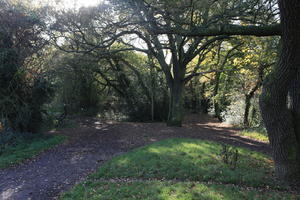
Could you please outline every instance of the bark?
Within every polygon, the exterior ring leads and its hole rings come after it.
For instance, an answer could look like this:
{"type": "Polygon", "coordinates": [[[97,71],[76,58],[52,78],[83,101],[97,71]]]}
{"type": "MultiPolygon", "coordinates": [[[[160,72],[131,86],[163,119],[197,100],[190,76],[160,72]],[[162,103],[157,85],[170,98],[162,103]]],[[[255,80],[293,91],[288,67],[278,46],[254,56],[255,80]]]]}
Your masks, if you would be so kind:
{"type": "MultiPolygon", "coordinates": [[[[296,162],[299,169],[300,165],[300,70],[299,70],[296,78],[292,84],[290,91],[289,90],[290,103],[289,107],[292,113],[294,126],[295,135],[298,147],[297,150],[297,160],[296,162]]],[[[300,169],[299,171],[299,178],[300,176],[300,169]]]]}
{"type": "Polygon", "coordinates": [[[169,111],[167,125],[170,126],[182,126],[182,121],[184,116],[183,101],[184,86],[183,82],[179,81],[176,81],[170,88],[170,94],[169,111]]]}
{"type": "Polygon", "coordinates": [[[210,106],[209,103],[210,102],[209,99],[208,100],[205,96],[206,84],[204,81],[201,86],[200,95],[200,106],[199,106],[201,110],[201,113],[206,114],[208,114],[208,110],[210,106]]]}
{"type": "Polygon", "coordinates": [[[263,82],[264,74],[264,69],[269,65],[265,65],[261,64],[258,69],[258,79],[254,85],[245,96],[245,103],[244,120],[244,127],[247,128],[248,128],[250,124],[249,123],[249,113],[251,105],[251,101],[254,96],[255,92],[260,88],[263,82]]]}
{"type": "MultiPolygon", "coordinates": [[[[221,112],[220,106],[218,100],[216,99],[213,100],[214,107],[215,117],[218,118],[219,121],[222,121],[221,112]]],[[[215,99],[218,94],[220,81],[221,72],[217,72],[216,74],[215,83],[216,81],[214,89],[214,90],[213,96],[215,99]]]]}
{"type": "MultiPolygon", "coordinates": [[[[200,95],[199,87],[197,85],[200,83],[196,82],[200,80],[193,79],[189,82],[188,86],[189,92],[187,92],[191,95],[186,96],[186,98],[184,102],[184,108],[188,108],[192,113],[199,113],[200,107],[200,95]]],[[[186,87],[185,90],[187,89],[186,87]]],[[[187,88],[187,85],[186,86],[187,88]]]]}
{"type": "Polygon", "coordinates": [[[251,105],[251,100],[253,97],[254,96],[249,96],[247,93],[245,96],[245,105],[244,118],[243,125],[244,123],[244,128],[248,128],[250,126],[249,119],[249,113],[251,105]]]}
{"type": "Polygon", "coordinates": [[[300,15],[300,0],[291,0],[287,1],[283,0],[279,0],[279,5],[282,24],[282,52],[277,66],[274,72],[268,76],[268,80],[264,84],[263,92],[260,98],[260,104],[262,115],[268,134],[273,153],[273,157],[275,165],[275,172],[278,178],[290,182],[298,180],[300,176],[299,154],[299,143],[297,140],[295,124],[295,119],[292,110],[287,107],[287,96],[290,89],[295,82],[300,66],[300,15]]]}

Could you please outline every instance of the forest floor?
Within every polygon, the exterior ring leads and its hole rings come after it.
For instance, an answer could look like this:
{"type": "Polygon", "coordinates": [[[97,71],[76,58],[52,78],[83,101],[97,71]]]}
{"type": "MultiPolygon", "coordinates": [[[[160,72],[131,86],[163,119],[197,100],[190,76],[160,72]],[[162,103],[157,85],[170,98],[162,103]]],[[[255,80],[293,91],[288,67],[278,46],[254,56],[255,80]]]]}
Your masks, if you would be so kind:
{"type": "Polygon", "coordinates": [[[242,136],[235,134],[240,130],[218,122],[218,121],[208,116],[190,115],[186,117],[183,127],[168,127],[163,123],[139,123],[125,122],[103,121],[97,118],[81,117],[74,120],[79,124],[77,128],[69,128],[58,131],[50,132],[47,134],[62,134],[68,136],[67,142],[43,153],[40,155],[20,165],[0,170],[0,199],[6,200],[21,200],[26,199],[39,200],[56,199],[60,193],[69,189],[76,184],[84,180],[88,175],[97,169],[106,161],[117,155],[127,152],[132,149],[165,139],[172,138],[190,138],[210,140],[229,144],[268,154],[270,154],[270,149],[267,143],[258,141],[242,136]]]}

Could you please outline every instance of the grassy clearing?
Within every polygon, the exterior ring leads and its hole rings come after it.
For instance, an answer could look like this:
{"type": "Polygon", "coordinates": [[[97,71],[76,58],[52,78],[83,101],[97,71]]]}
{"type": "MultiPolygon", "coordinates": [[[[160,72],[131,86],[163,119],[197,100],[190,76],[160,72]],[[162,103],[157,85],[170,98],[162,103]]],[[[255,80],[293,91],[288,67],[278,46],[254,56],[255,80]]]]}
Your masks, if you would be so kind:
{"type": "Polygon", "coordinates": [[[25,140],[18,144],[14,146],[8,147],[4,150],[0,156],[0,169],[13,165],[20,163],[27,159],[35,156],[42,152],[55,146],[63,142],[66,138],[65,136],[59,135],[55,135],[53,136],[37,138],[36,138],[32,140],[25,140]]]}
{"type": "Polygon", "coordinates": [[[135,150],[125,155],[117,157],[100,168],[97,173],[92,175],[93,178],[143,178],[148,179],[150,178],[174,180],[172,179],[195,181],[208,181],[213,180],[218,182],[239,184],[243,184],[251,186],[276,185],[272,177],[273,173],[273,167],[271,158],[262,154],[244,149],[238,148],[239,156],[236,169],[232,170],[230,165],[225,164],[221,159],[222,145],[212,142],[188,139],[173,139],[163,141],[141,148],[135,150]]]}
{"type": "Polygon", "coordinates": [[[286,188],[283,185],[279,187],[280,183],[273,179],[273,165],[271,160],[268,156],[241,148],[237,148],[239,152],[239,157],[236,169],[233,170],[230,165],[224,163],[221,157],[222,145],[212,142],[188,139],[171,139],[158,142],[135,150],[123,155],[116,157],[102,166],[98,171],[90,176],[87,182],[77,185],[74,189],[69,192],[64,194],[60,199],[99,199],[104,200],[125,199],[178,200],[207,199],[296,199],[300,197],[284,192],[272,191],[286,188]]]}
{"type": "Polygon", "coordinates": [[[244,136],[246,136],[253,139],[264,142],[268,143],[269,142],[267,134],[265,130],[259,129],[248,129],[241,131],[237,134],[244,136]]]}

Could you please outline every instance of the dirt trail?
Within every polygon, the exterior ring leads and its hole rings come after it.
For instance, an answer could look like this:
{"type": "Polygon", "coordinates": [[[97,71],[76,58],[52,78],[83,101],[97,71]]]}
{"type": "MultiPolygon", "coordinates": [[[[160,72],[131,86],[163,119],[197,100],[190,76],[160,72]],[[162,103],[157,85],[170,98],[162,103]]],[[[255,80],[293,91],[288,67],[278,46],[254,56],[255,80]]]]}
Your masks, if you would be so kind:
{"type": "Polygon", "coordinates": [[[244,147],[269,154],[270,150],[267,144],[236,135],[234,134],[237,130],[223,124],[219,123],[214,119],[207,116],[190,115],[186,119],[183,127],[168,127],[163,123],[138,123],[103,121],[93,118],[83,118],[77,119],[79,127],[64,130],[53,134],[63,134],[69,136],[68,142],[44,153],[33,160],[12,168],[0,170],[0,200],[25,200],[29,199],[36,200],[41,200],[56,199],[59,193],[68,189],[77,183],[85,179],[87,175],[97,169],[104,162],[110,159],[114,156],[130,150],[134,148],[164,139],[176,137],[182,137],[203,139],[217,141],[244,147]]]}

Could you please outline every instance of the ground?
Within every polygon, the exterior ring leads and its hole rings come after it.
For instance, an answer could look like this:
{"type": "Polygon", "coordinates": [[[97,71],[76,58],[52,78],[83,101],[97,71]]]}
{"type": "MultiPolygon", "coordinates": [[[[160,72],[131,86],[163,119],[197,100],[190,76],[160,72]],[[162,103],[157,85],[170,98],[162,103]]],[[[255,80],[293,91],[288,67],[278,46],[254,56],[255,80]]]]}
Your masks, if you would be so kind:
{"type": "Polygon", "coordinates": [[[186,118],[182,127],[168,127],[163,123],[136,123],[124,122],[104,121],[94,118],[77,118],[76,122],[80,125],[75,128],[70,128],[48,134],[63,134],[69,136],[68,142],[46,152],[35,158],[20,165],[6,169],[0,171],[0,199],[33,199],[44,200],[57,198],[60,193],[69,189],[77,183],[83,181],[87,175],[94,171],[106,161],[117,155],[128,151],[134,148],[165,139],[170,138],[193,138],[209,140],[227,143],[237,146],[248,148],[252,150],[265,153],[270,155],[270,149],[266,143],[253,140],[236,134],[239,130],[218,122],[218,121],[208,116],[191,115],[186,118]]]}

